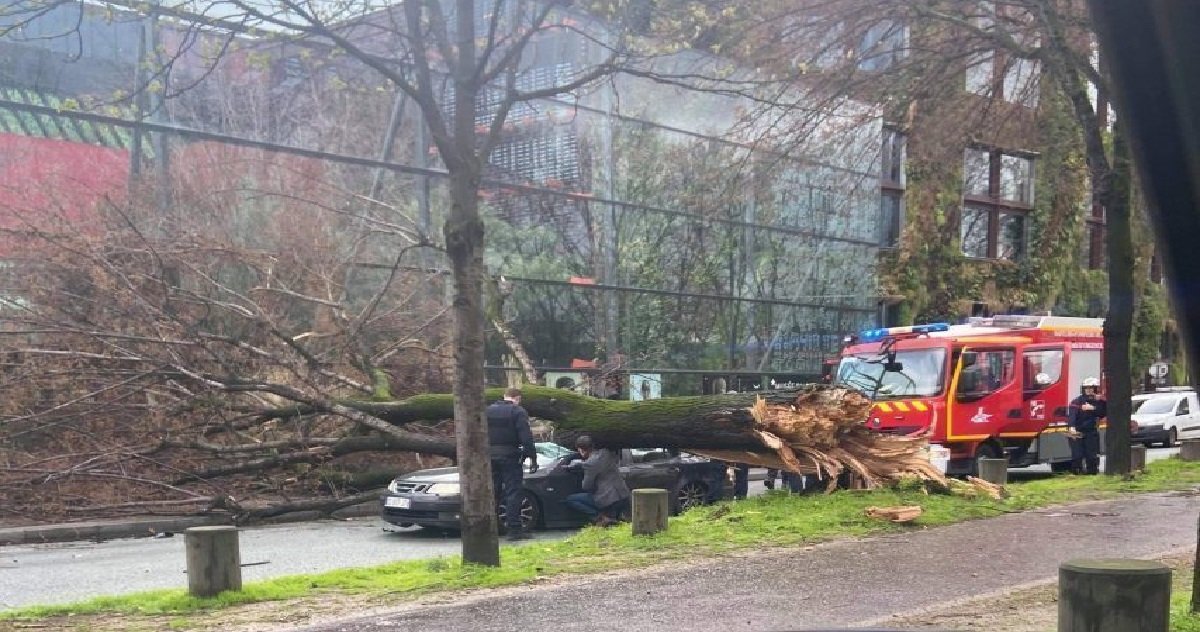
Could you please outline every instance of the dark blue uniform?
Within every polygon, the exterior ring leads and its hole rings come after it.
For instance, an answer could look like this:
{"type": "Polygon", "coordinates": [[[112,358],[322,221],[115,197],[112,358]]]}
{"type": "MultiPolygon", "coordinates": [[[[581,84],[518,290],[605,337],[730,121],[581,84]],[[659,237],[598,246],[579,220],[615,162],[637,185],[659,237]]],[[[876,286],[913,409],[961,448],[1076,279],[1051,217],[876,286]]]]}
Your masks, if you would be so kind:
{"type": "Polygon", "coordinates": [[[1071,428],[1080,434],[1080,438],[1072,440],[1073,470],[1077,473],[1097,474],[1099,467],[1099,450],[1100,446],[1099,421],[1106,416],[1107,409],[1106,401],[1095,395],[1084,394],[1074,399],[1070,404],[1068,414],[1068,421],[1071,428]],[[1094,408],[1093,410],[1083,410],[1082,405],[1089,402],[1094,408]]]}
{"type": "Polygon", "coordinates": [[[522,460],[536,457],[536,451],[530,427],[528,414],[520,405],[507,400],[500,400],[489,406],[486,411],[488,427],[493,484],[497,508],[504,502],[506,526],[510,532],[520,531],[520,502],[523,479],[522,460]]]}

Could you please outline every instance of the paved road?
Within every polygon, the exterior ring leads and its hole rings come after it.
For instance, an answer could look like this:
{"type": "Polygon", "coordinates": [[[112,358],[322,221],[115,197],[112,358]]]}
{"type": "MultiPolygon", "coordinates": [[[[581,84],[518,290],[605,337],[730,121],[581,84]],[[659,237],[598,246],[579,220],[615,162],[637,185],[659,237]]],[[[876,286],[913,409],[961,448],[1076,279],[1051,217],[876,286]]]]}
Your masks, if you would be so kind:
{"type": "MultiPolygon", "coordinates": [[[[170,538],[121,539],[100,543],[82,542],[0,547],[0,609],[29,605],[73,602],[93,596],[118,594],[153,589],[186,587],[184,543],[182,533],[170,538]]],[[[401,559],[429,558],[460,553],[458,537],[419,529],[385,532],[381,520],[361,517],[352,521],[324,521],[248,528],[239,533],[241,552],[244,581],[254,581],[278,576],[380,564],[401,559]]],[[[564,538],[573,532],[562,530],[540,533],[534,541],[564,538]]]]}
{"type": "Polygon", "coordinates": [[[1200,508],[1200,495],[1190,492],[1147,496],[1027,513],[1006,515],[993,519],[783,552],[763,552],[693,564],[571,580],[556,586],[500,590],[446,605],[417,605],[391,612],[304,628],[309,632],[457,631],[498,632],[552,628],[557,632],[621,629],[628,632],[770,630],[790,630],[863,625],[902,612],[993,592],[1012,586],[1055,577],[1060,561],[1082,557],[1148,557],[1170,551],[1184,552],[1196,543],[1195,520],[1200,508]]]}
{"type": "MultiPolygon", "coordinates": [[[[1010,480],[1022,480],[1029,477],[1039,477],[1051,474],[1051,470],[1049,465],[1039,465],[1025,468],[1013,468],[1009,470],[1009,474],[1010,480]]],[[[1177,447],[1173,448],[1156,448],[1148,449],[1146,454],[1147,462],[1151,462],[1178,454],[1180,448],[1177,447]]],[[[1105,457],[1101,456],[1100,465],[1101,472],[1105,466],[1105,457]]]]}

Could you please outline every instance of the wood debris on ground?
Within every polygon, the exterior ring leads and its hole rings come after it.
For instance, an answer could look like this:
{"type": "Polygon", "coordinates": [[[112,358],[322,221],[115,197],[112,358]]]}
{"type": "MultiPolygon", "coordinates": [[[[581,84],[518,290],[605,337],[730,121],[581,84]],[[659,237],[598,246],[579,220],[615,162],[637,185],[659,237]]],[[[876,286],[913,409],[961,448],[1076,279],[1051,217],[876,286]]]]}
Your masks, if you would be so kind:
{"type": "Polygon", "coordinates": [[[868,507],[863,511],[867,517],[887,520],[892,522],[901,523],[911,522],[922,515],[923,511],[921,506],[917,505],[910,506],[876,507],[868,507]]]}

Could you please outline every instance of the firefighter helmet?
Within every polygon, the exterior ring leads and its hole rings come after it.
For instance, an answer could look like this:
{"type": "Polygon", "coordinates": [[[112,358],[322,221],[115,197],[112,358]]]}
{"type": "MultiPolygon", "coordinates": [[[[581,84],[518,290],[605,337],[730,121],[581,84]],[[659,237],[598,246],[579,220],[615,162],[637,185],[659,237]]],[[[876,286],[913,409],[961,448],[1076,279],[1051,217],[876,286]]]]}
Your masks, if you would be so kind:
{"type": "Polygon", "coordinates": [[[1093,388],[1099,389],[1100,385],[1099,379],[1094,377],[1090,377],[1083,380],[1081,384],[1081,389],[1093,388]]]}

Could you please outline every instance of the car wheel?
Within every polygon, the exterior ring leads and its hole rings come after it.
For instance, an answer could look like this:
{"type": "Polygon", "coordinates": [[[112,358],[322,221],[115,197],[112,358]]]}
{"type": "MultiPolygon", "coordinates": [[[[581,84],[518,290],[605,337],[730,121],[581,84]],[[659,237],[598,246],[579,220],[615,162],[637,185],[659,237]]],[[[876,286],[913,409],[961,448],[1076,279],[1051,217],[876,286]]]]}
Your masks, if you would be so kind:
{"type": "MultiPolygon", "coordinates": [[[[528,531],[538,528],[540,521],[540,508],[537,500],[533,495],[528,492],[522,492],[520,502],[521,523],[522,529],[528,531]]],[[[498,510],[498,521],[500,525],[506,524],[506,510],[502,503],[498,510]]]]}
{"type": "Polygon", "coordinates": [[[1165,440],[1162,447],[1169,448],[1174,447],[1178,442],[1178,433],[1176,428],[1171,428],[1165,440]]]}
{"type": "Polygon", "coordinates": [[[708,495],[708,489],[704,484],[694,481],[690,481],[683,484],[679,489],[677,493],[677,506],[680,513],[707,503],[708,495]]]}
{"type": "Polygon", "coordinates": [[[1145,441],[1143,442],[1142,443],[1143,447],[1148,448],[1152,448],[1154,444],[1150,441],[1145,441]]]}

